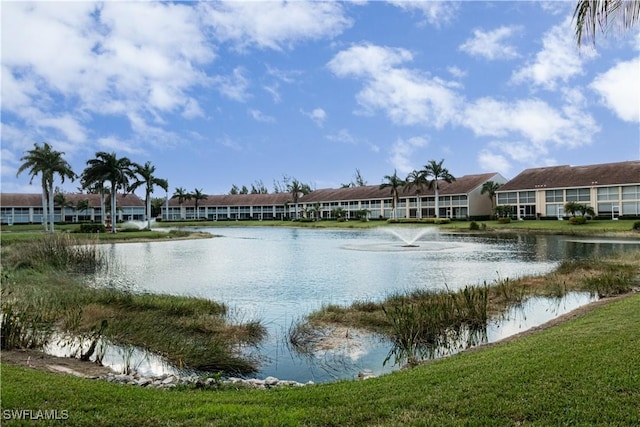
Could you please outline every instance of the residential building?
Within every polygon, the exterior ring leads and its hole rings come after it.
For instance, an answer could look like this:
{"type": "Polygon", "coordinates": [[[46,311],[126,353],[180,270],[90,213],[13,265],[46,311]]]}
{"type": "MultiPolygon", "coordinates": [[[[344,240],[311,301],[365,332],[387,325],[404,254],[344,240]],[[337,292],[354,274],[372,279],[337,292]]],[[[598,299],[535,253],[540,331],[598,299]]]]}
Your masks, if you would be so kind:
{"type": "MultiPolygon", "coordinates": [[[[43,223],[42,194],[1,193],[0,198],[0,223],[5,224],[14,224],[43,223]]],[[[100,194],[68,194],[64,193],[64,206],[55,205],[54,216],[54,222],[102,222],[102,212],[100,194]],[[83,207],[83,201],[88,201],[88,207],[83,207]]],[[[134,194],[117,194],[117,218],[118,222],[134,220],[145,220],[145,210],[144,201],[134,194]]],[[[105,212],[110,209],[107,194],[105,205],[105,212]]]]}
{"type": "MultiPolygon", "coordinates": [[[[342,209],[347,218],[355,218],[359,212],[368,211],[368,218],[393,218],[393,208],[391,191],[389,187],[381,189],[379,185],[371,186],[364,186],[335,189],[323,189],[314,191],[301,197],[299,201],[302,211],[309,215],[310,212],[317,213],[320,218],[331,218],[335,209],[342,209]]],[[[493,201],[486,195],[481,194],[482,185],[489,180],[502,184],[507,181],[503,176],[497,173],[485,173],[487,174],[467,175],[463,176],[450,183],[439,181],[439,216],[443,218],[464,219],[491,215],[493,201]]],[[[435,217],[435,190],[425,186],[421,188],[398,188],[399,200],[396,206],[396,217],[401,218],[422,218],[435,217]]]]}
{"type": "Polygon", "coordinates": [[[282,220],[288,216],[288,204],[291,199],[290,193],[278,193],[274,194],[248,194],[226,195],[208,195],[206,199],[198,201],[197,213],[194,199],[186,200],[181,204],[177,198],[170,199],[162,208],[162,218],[166,220],[197,219],[220,220],[271,220],[275,219],[282,220]]]}
{"type": "Polygon", "coordinates": [[[591,206],[598,216],[617,218],[621,216],[634,217],[640,216],[640,160],[623,162],[580,166],[572,166],[566,165],[526,169],[496,191],[497,205],[509,205],[514,207],[513,215],[519,219],[547,217],[561,218],[565,216],[564,207],[566,203],[572,201],[591,206]]]}

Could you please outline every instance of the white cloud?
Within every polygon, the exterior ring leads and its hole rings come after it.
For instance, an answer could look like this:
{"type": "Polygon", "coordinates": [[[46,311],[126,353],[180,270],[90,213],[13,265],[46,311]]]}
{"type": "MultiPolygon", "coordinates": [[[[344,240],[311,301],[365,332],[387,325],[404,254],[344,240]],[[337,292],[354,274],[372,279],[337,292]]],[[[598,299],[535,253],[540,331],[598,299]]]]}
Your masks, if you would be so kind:
{"type": "Polygon", "coordinates": [[[500,173],[505,176],[509,176],[509,174],[512,169],[511,165],[507,158],[503,155],[495,153],[486,149],[484,149],[479,152],[478,157],[478,162],[481,169],[488,172],[496,172],[500,173]]]}
{"type": "Polygon", "coordinates": [[[250,111],[249,109],[249,113],[253,118],[253,119],[259,122],[268,123],[272,123],[276,121],[274,117],[265,114],[259,110],[255,109],[251,109],[250,111]]]}
{"type": "Polygon", "coordinates": [[[452,76],[459,79],[463,78],[467,76],[467,72],[457,67],[453,66],[452,66],[447,68],[447,69],[452,76]]]}
{"type": "Polygon", "coordinates": [[[432,25],[438,28],[444,25],[450,24],[456,16],[460,3],[448,1],[418,1],[396,0],[388,0],[388,3],[407,11],[416,11],[422,14],[428,24],[432,25]]]}
{"type": "Polygon", "coordinates": [[[142,154],[145,152],[143,150],[136,148],[135,144],[133,144],[129,141],[125,141],[115,136],[108,136],[97,139],[98,145],[102,151],[111,151],[120,153],[124,153],[127,155],[135,155],[142,154]]]}
{"type": "Polygon", "coordinates": [[[640,122],[640,56],[632,60],[619,63],[607,71],[597,76],[589,87],[599,94],[605,106],[610,109],[622,120],[629,122],[640,122]]]}
{"type": "Polygon", "coordinates": [[[315,108],[315,109],[309,112],[307,112],[303,110],[301,110],[302,114],[303,114],[308,117],[313,121],[319,126],[322,127],[323,124],[327,117],[327,115],[325,111],[321,108],[315,108]]]}
{"type": "Polygon", "coordinates": [[[342,4],[334,2],[296,1],[285,2],[275,1],[249,2],[224,1],[222,2],[204,2],[199,4],[205,22],[218,39],[224,42],[228,41],[235,44],[238,49],[245,49],[251,46],[280,50],[284,47],[291,47],[303,41],[334,37],[352,25],[352,20],[345,16],[342,4]]]}
{"type": "Polygon", "coordinates": [[[527,65],[513,73],[511,79],[513,83],[530,83],[534,86],[538,86],[550,90],[555,90],[559,81],[565,83],[575,76],[583,73],[583,63],[587,60],[594,58],[596,54],[595,50],[585,49],[580,52],[576,48],[573,30],[572,21],[568,18],[545,34],[543,38],[543,48],[536,55],[534,60],[529,61],[527,65]]]}
{"type": "Polygon", "coordinates": [[[394,142],[391,148],[391,155],[390,162],[395,169],[401,174],[408,174],[418,167],[412,162],[412,157],[415,150],[428,145],[428,140],[422,137],[414,137],[407,139],[399,139],[394,142]]]}
{"type": "Polygon", "coordinates": [[[350,144],[357,144],[358,140],[346,129],[341,129],[337,132],[326,136],[326,138],[332,141],[350,144]]]}
{"type": "Polygon", "coordinates": [[[233,70],[232,75],[226,76],[216,76],[211,78],[210,80],[214,87],[223,95],[230,99],[241,102],[245,101],[250,97],[248,90],[250,83],[248,79],[244,75],[246,71],[243,68],[239,67],[233,70]]]}
{"type": "Polygon", "coordinates": [[[357,94],[356,98],[364,114],[372,114],[377,111],[383,111],[395,124],[432,126],[438,128],[453,120],[459,99],[456,93],[450,89],[458,83],[449,83],[437,78],[431,78],[411,69],[400,67],[404,62],[412,61],[412,54],[404,49],[384,47],[367,44],[353,46],[338,53],[326,66],[339,77],[355,77],[363,82],[363,89],[357,94]]]}
{"type": "Polygon", "coordinates": [[[29,127],[40,124],[63,133],[71,142],[86,139],[89,130],[81,129],[80,123],[92,114],[128,117],[150,114],[162,123],[161,114],[183,111],[185,118],[201,115],[197,102],[189,94],[190,89],[205,84],[205,74],[199,67],[215,59],[215,53],[202,29],[197,11],[189,5],[157,2],[78,2],[64,3],[64,7],[54,2],[10,2],[3,5],[2,20],[2,38],[13,42],[2,44],[3,84],[2,109],[16,114],[29,127]],[[4,94],[12,95],[8,100],[4,94]],[[60,110],[67,111],[62,116],[60,110]]]}
{"type": "Polygon", "coordinates": [[[84,127],[74,118],[67,114],[65,114],[59,117],[51,117],[38,120],[39,125],[46,128],[52,128],[64,135],[68,141],[77,143],[85,141],[86,137],[86,133],[84,127]]]}
{"type": "Polygon", "coordinates": [[[512,26],[503,26],[491,31],[485,31],[478,29],[473,31],[473,38],[469,39],[459,46],[459,49],[473,56],[481,57],[489,60],[506,59],[513,59],[519,56],[516,49],[513,45],[508,44],[508,39],[521,31],[520,27],[512,26]]]}
{"type": "Polygon", "coordinates": [[[517,139],[525,138],[529,143],[544,145],[551,144],[562,147],[574,147],[590,144],[594,134],[598,132],[599,128],[590,114],[581,109],[576,99],[578,95],[572,94],[574,98],[567,95],[567,102],[560,111],[540,99],[528,99],[511,102],[504,102],[491,98],[482,98],[468,105],[463,113],[462,124],[472,130],[477,136],[506,137],[517,139]]]}

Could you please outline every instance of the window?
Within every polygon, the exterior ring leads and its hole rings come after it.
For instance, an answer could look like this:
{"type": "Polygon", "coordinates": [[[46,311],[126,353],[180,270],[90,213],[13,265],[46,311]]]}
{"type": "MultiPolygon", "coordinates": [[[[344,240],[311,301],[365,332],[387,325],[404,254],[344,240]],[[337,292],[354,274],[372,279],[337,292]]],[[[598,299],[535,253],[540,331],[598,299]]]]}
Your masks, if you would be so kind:
{"type": "Polygon", "coordinates": [[[523,192],[519,192],[519,202],[522,204],[534,204],[536,200],[535,193],[535,191],[527,191],[523,192]]]}
{"type": "Polygon", "coordinates": [[[625,186],[627,187],[622,187],[622,199],[625,200],[640,200],[640,186],[625,186]]]}
{"type": "Polygon", "coordinates": [[[517,204],[517,193],[515,192],[508,192],[506,193],[498,193],[497,196],[497,203],[501,205],[517,204]]]}
{"type": "Polygon", "coordinates": [[[562,205],[554,204],[550,204],[546,206],[546,216],[552,217],[556,217],[560,216],[563,212],[563,207],[562,205]]]}
{"type": "Polygon", "coordinates": [[[622,205],[622,210],[621,214],[624,215],[640,215],[640,202],[623,202],[622,205]]]}
{"type": "Polygon", "coordinates": [[[546,190],[545,194],[545,198],[546,202],[563,202],[564,200],[563,194],[563,190],[546,190]]]}
{"type": "Polygon", "coordinates": [[[605,200],[618,200],[619,198],[619,188],[617,187],[601,187],[603,188],[598,188],[597,195],[597,199],[598,201],[605,200]]]}
{"type": "Polygon", "coordinates": [[[586,202],[590,201],[590,189],[586,188],[580,189],[570,189],[566,190],[566,200],[569,201],[586,201],[586,202]]]}

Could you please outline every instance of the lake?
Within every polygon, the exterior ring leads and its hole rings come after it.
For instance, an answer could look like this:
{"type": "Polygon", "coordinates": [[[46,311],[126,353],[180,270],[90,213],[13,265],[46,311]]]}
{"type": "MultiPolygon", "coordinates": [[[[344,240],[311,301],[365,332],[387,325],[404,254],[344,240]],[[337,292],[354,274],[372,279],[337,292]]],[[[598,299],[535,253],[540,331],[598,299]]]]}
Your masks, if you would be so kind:
{"type": "MultiPolygon", "coordinates": [[[[393,293],[419,289],[455,289],[500,279],[549,273],[565,258],[601,255],[638,246],[638,241],[553,236],[466,234],[439,233],[436,228],[413,228],[405,226],[358,230],[339,230],[261,227],[200,228],[218,237],[210,239],[147,243],[112,244],[105,247],[111,267],[108,277],[100,277],[98,282],[107,281],[123,284],[146,291],[204,297],[226,303],[232,310],[234,318],[240,321],[259,319],[268,328],[269,336],[260,348],[254,350],[262,362],[256,377],[272,376],[287,380],[324,382],[342,378],[354,378],[359,372],[368,371],[377,375],[396,369],[392,363],[382,366],[390,348],[389,343],[372,337],[363,337],[333,351],[324,351],[304,356],[298,355],[287,346],[287,332],[295,321],[327,304],[349,305],[354,301],[378,301],[393,293]],[[412,246],[406,244],[417,237],[412,246]]],[[[504,320],[489,325],[486,340],[493,341],[533,327],[590,301],[589,295],[572,294],[561,300],[534,299],[508,315],[504,320]]]]}

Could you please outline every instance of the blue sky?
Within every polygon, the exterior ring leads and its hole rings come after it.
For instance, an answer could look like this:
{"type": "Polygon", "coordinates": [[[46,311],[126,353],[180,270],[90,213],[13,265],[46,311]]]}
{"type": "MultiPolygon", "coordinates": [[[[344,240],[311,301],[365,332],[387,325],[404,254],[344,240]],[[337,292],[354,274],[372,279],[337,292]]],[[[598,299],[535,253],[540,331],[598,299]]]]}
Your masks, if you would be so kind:
{"type": "MultiPolygon", "coordinates": [[[[446,159],[444,164],[454,176],[496,171],[510,178],[525,168],[559,164],[590,164],[638,159],[640,155],[640,33],[612,31],[605,37],[598,35],[596,47],[576,48],[572,19],[574,1],[538,2],[381,2],[135,2],[1,2],[2,46],[1,152],[2,192],[39,192],[26,174],[16,178],[21,156],[37,142],[47,141],[63,153],[78,174],[96,151],[114,152],[141,164],[150,160],[157,168],[157,175],[169,180],[171,193],[177,186],[212,194],[227,193],[233,184],[241,186],[261,181],[269,190],[286,175],[318,188],[336,187],[353,180],[357,168],[368,184],[379,184],[396,169],[401,177],[431,160],[446,159]]],[[[64,183],[64,191],[75,191],[78,183],[64,183]]]]}

